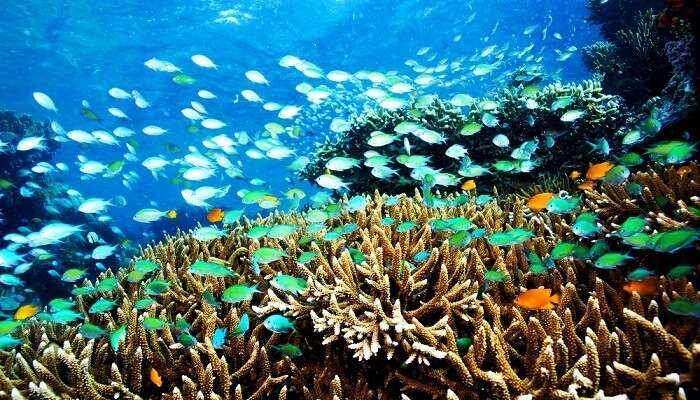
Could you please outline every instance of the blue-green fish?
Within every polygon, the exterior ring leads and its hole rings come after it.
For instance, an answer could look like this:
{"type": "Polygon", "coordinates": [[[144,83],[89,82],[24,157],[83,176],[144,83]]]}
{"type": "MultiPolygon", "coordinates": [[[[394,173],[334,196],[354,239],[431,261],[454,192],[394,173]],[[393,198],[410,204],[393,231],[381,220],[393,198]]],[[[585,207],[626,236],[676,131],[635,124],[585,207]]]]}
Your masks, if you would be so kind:
{"type": "Polygon", "coordinates": [[[263,322],[264,327],[270,331],[276,333],[285,333],[294,330],[294,323],[286,317],[282,315],[278,314],[272,314],[266,318],[263,322]]]}
{"type": "Polygon", "coordinates": [[[699,238],[698,233],[695,229],[689,228],[679,228],[677,229],[671,230],[654,234],[651,238],[650,243],[651,248],[659,252],[668,252],[672,253],[676,251],[691,245],[699,238]]]}
{"type": "Polygon", "coordinates": [[[280,274],[272,278],[271,284],[281,290],[287,291],[292,293],[297,294],[305,290],[308,285],[305,279],[289,275],[284,274],[280,274]]]}
{"type": "Polygon", "coordinates": [[[245,334],[249,329],[250,326],[249,317],[245,312],[244,314],[242,314],[236,327],[232,334],[235,336],[241,336],[245,334]]]}
{"type": "Polygon", "coordinates": [[[109,337],[110,345],[113,351],[117,352],[119,347],[119,343],[126,338],[126,325],[122,325],[110,333],[109,337]]]}
{"type": "Polygon", "coordinates": [[[221,301],[228,303],[236,303],[251,300],[254,294],[259,292],[257,289],[257,284],[252,286],[248,286],[243,284],[237,284],[227,287],[229,288],[225,289],[221,296],[221,301]]]}
{"type": "Polygon", "coordinates": [[[100,298],[89,308],[88,312],[92,314],[102,313],[111,311],[116,305],[116,302],[100,298]]]}
{"type": "Polygon", "coordinates": [[[225,342],[228,331],[228,328],[224,327],[222,328],[217,328],[212,335],[211,341],[212,345],[215,349],[221,349],[223,346],[225,342]]]}
{"type": "Polygon", "coordinates": [[[79,333],[84,337],[90,339],[94,339],[103,336],[107,335],[106,331],[100,327],[89,323],[82,323],[79,329],[79,333]]]}
{"type": "Polygon", "coordinates": [[[236,275],[234,271],[223,265],[217,263],[207,262],[202,260],[198,260],[191,264],[189,268],[189,272],[195,275],[206,277],[215,277],[219,278],[228,277],[233,277],[236,275]]]}
{"type": "Polygon", "coordinates": [[[640,216],[633,216],[627,218],[620,226],[616,233],[621,237],[627,237],[643,231],[646,225],[646,221],[644,217],[640,216]]]}
{"type": "Polygon", "coordinates": [[[597,216],[595,213],[585,212],[578,215],[572,227],[572,231],[578,236],[583,237],[590,237],[598,233],[597,216]]]}
{"type": "Polygon", "coordinates": [[[603,269],[614,269],[623,264],[627,260],[634,258],[626,254],[618,253],[614,252],[610,252],[602,255],[602,256],[595,260],[594,265],[596,268],[603,269]]]}
{"type": "Polygon", "coordinates": [[[577,207],[581,198],[576,197],[572,197],[566,198],[557,196],[553,196],[550,200],[547,205],[547,210],[555,214],[565,214],[573,212],[577,207]]]}
{"type": "Polygon", "coordinates": [[[151,295],[158,295],[163,293],[169,290],[170,286],[170,282],[166,280],[160,279],[154,279],[145,286],[145,290],[146,294],[151,295]]]}

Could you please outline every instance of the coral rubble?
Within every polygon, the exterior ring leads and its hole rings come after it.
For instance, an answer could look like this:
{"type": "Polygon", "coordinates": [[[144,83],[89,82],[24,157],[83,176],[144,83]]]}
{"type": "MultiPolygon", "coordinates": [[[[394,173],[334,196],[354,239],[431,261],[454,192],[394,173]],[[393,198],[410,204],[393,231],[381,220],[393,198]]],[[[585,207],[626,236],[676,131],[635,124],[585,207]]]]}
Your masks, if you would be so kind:
{"type": "MultiPolygon", "coordinates": [[[[183,232],[145,249],[140,259],[115,274],[106,271],[96,283],[86,282],[84,288],[105,287],[105,282],[116,278],[116,289],[79,295],[76,308],[87,322],[107,331],[91,337],[77,322],[64,325],[38,320],[17,328],[13,335],[25,343],[0,355],[0,397],[56,399],[145,398],[184,399],[340,398],[357,399],[599,398],[622,394],[638,399],[651,398],[685,399],[699,394],[700,352],[698,318],[670,314],[669,303],[677,298],[700,299],[696,280],[661,277],[653,293],[624,292],[624,270],[598,270],[584,257],[560,257],[546,273],[532,271],[529,253],[545,259],[562,240],[577,240],[571,227],[576,216],[529,211],[523,198],[509,196],[478,206],[472,202],[449,208],[427,208],[417,192],[413,198],[372,195],[363,209],[326,215],[325,229],[312,231],[319,210],[245,220],[226,237],[202,242],[183,232]],[[556,305],[528,311],[513,302],[525,289],[549,288],[562,297],[556,305]],[[236,276],[202,276],[191,271],[196,259],[224,266],[236,276]],[[257,285],[251,296],[235,301],[223,293],[236,284],[257,285]],[[514,232],[531,232],[515,244],[501,245],[491,240],[497,232],[514,232]],[[297,229],[290,235],[254,235],[255,227],[281,225],[297,229]],[[294,331],[271,330],[268,317],[277,315],[294,320],[294,331]],[[140,261],[161,266],[142,282],[132,276],[140,261]],[[271,283],[279,274],[301,278],[297,290],[271,283]],[[113,301],[117,307],[105,313],[88,312],[99,297],[113,301]],[[229,333],[223,346],[214,346],[214,332],[225,326],[229,333]],[[456,222],[471,235],[454,241],[456,222]],[[287,343],[301,350],[290,354],[280,350],[287,343]],[[503,279],[487,283],[487,272],[498,274],[503,279]],[[264,260],[259,253],[270,250],[279,256],[264,260]],[[167,282],[165,289],[152,292],[154,282],[167,282]],[[326,235],[340,226],[344,234],[338,237],[326,235]],[[250,329],[241,329],[241,319],[249,317],[250,329]],[[136,306],[142,299],[151,299],[146,306],[136,306]],[[114,334],[124,327],[124,337],[114,334]]],[[[647,213],[651,232],[665,232],[681,226],[698,228],[697,215],[683,211],[699,206],[698,167],[693,163],[681,172],[673,168],[635,174],[630,179],[642,187],[639,195],[627,196],[623,185],[609,185],[587,192],[585,210],[598,213],[602,226],[612,232],[625,214],[647,213]],[[659,194],[671,201],[660,207],[654,199],[659,194]],[[673,208],[681,206],[673,216],[659,207],[673,208]]],[[[644,257],[646,265],[656,265],[653,251],[644,257]]],[[[685,248],[697,260],[698,250],[695,244],[685,248]]]]}

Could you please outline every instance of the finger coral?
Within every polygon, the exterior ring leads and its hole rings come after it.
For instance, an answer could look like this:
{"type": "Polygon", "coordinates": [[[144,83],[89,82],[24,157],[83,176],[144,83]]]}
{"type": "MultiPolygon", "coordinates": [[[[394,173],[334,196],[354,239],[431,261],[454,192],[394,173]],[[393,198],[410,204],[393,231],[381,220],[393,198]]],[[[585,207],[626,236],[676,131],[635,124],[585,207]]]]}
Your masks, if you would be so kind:
{"type": "MultiPolygon", "coordinates": [[[[521,198],[497,199],[479,207],[472,201],[450,207],[427,207],[420,195],[391,197],[374,193],[360,210],[330,207],[243,221],[226,237],[202,242],[183,232],[149,248],[127,268],[84,284],[74,307],[83,321],[60,322],[54,309],[10,333],[25,343],[0,354],[0,397],[56,399],[147,398],[182,399],[303,399],[538,398],[600,398],[624,394],[633,398],[690,398],[698,393],[699,362],[698,319],[670,314],[669,304],[678,298],[699,299],[700,295],[693,280],[661,277],[652,294],[621,290],[626,281],[619,271],[597,270],[586,257],[559,257],[543,272],[533,270],[533,257],[547,259],[562,240],[573,240],[571,216],[529,211],[521,198]],[[526,289],[546,288],[554,295],[541,306],[523,299],[526,289]],[[257,235],[254,227],[294,227],[292,234],[257,235]],[[105,312],[93,311],[98,298],[114,302],[114,308],[105,312]]],[[[644,184],[644,192],[671,191],[678,202],[695,196],[698,166],[692,166],[689,178],[679,178],[676,171],[640,173],[632,178],[644,184]]],[[[587,193],[589,211],[599,212],[605,225],[610,217],[605,208],[619,189],[611,186],[587,193]]],[[[675,225],[660,224],[656,229],[666,231],[675,225]]]]}

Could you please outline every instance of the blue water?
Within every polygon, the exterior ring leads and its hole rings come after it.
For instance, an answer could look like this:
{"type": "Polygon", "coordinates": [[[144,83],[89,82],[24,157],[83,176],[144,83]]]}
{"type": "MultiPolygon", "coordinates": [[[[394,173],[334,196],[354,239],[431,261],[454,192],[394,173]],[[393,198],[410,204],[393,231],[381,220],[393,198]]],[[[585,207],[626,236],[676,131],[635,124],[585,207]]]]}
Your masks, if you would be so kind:
{"type": "MultiPolygon", "coordinates": [[[[59,122],[66,129],[111,129],[123,125],[136,130],[140,159],[160,154],[171,158],[163,145],[199,146],[209,132],[190,134],[183,128],[188,124],[178,111],[194,99],[203,102],[211,115],[229,123],[224,132],[245,131],[254,139],[266,122],[278,121],[276,114],[261,110],[260,104],[233,100],[242,89],[252,88],[266,100],[285,104],[306,104],[305,96],[293,90],[298,83],[309,80],[295,70],[279,67],[279,58],[290,53],[320,66],[325,72],[336,69],[352,72],[366,70],[415,75],[405,63],[421,48],[429,45],[437,60],[471,56],[492,43],[515,50],[535,42],[534,54],[543,56],[543,68],[563,81],[578,81],[591,75],[581,64],[580,48],[599,39],[597,29],[586,24],[584,1],[411,1],[122,1],[100,2],[76,1],[52,2],[32,0],[6,3],[0,22],[0,51],[4,56],[0,68],[0,107],[59,122]],[[175,86],[171,74],[155,72],[145,67],[144,62],[153,57],[170,61],[198,80],[194,86],[175,86]],[[137,109],[132,102],[112,99],[106,92],[114,86],[142,93],[152,106],[146,109],[137,109]],[[60,111],[55,114],[38,106],[31,96],[35,90],[51,95],[60,111]],[[206,70],[193,65],[189,56],[197,53],[206,54],[219,65],[218,70],[206,70]],[[243,73],[251,68],[263,72],[271,86],[256,85],[246,80],[243,73]],[[80,103],[85,99],[103,120],[99,123],[87,120],[80,115],[80,103]],[[170,130],[165,136],[149,137],[139,132],[143,126],[155,124],[170,130]],[[572,46],[580,49],[567,61],[556,61],[556,50],[572,46]],[[132,119],[122,122],[108,115],[107,107],[120,107],[132,119]],[[218,94],[217,100],[197,99],[196,92],[203,87],[218,94]],[[547,39],[542,41],[539,33],[550,15],[552,20],[547,39]],[[522,34],[524,27],[534,24],[541,25],[530,37],[522,34]],[[562,41],[552,38],[554,32],[562,33],[562,41]],[[466,21],[475,12],[473,22],[466,21]]],[[[67,163],[72,169],[59,177],[87,197],[112,198],[122,194],[128,205],[109,209],[115,225],[134,236],[135,241],[155,239],[157,235],[140,236],[151,227],[131,221],[136,210],[156,204],[158,209],[189,209],[175,224],[189,227],[196,221],[203,221],[204,210],[187,207],[179,193],[182,187],[170,184],[167,179],[156,180],[138,163],[127,163],[124,172],[135,170],[142,180],[130,190],[122,185],[120,177],[85,180],[75,164],[78,154],[106,163],[122,158],[126,148],[101,145],[84,148],[73,141],[61,144],[54,161],[67,163]]],[[[284,181],[291,176],[285,169],[290,160],[253,160],[243,155],[240,159],[246,180],[233,181],[222,174],[199,184],[218,186],[232,184],[230,195],[213,205],[229,208],[241,207],[235,190],[252,187],[247,180],[259,177],[267,181],[269,190],[278,195],[294,185],[312,194],[316,189],[306,183],[284,181]]],[[[450,88],[436,88],[433,92],[444,95],[467,93],[476,96],[494,93],[497,73],[450,88]]],[[[300,142],[320,140],[328,133],[328,119],[307,124],[304,128],[311,133],[300,142]]],[[[347,111],[330,112],[329,116],[348,117],[347,111]]],[[[249,215],[260,211],[249,207],[249,215]]]]}

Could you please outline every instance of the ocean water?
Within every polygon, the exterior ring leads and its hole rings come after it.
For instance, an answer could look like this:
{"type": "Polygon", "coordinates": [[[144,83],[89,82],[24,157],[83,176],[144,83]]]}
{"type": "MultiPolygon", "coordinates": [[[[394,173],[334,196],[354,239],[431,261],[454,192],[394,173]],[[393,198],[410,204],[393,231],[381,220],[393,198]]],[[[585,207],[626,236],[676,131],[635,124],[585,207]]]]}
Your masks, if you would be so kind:
{"type": "MultiPolygon", "coordinates": [[[[0,69],[0,104],[3,108],[59,122],[64,129],[110,130],[123,125],[137,132],[140,160],[156,154],[174,158],[164,147],[167,142],[183,148],[200,145],[207,132],[188,134],[184,129],[188,122],[179,112],[193,100],[200,100],[211,114],[229,125],[219,132],[245,131],[254,138],[267,122],[289,122],[240,97],[241,90],[253,89],[266,101],[304,106],[313,115],[305,96],[294,89],[299,82],[328,83],[278,65],[279,58],[290,53],[319,66],[323,71],[340,70],[352,73],[363,70],[416,75],[406,63],[422,48],[429,47],[433,62],[468,57],[491,45],[514,50],[535,44],[531,54],[541,58],[542,66],[563,81],[579,81],[592,75],[582,64],[579,51],[565,61],[556,61],[555,49],[580,48],[599,39],[598,29],[586,23],[587,10],[584,1],[571,1],[564,8],[556,1],[523,1],[465,2],[441,1],[262,1],[228,2],[207,1],[79,3],[48,4],[38,1],[9,3],[2,21],[0,48],[5,57],[0,69]],[[153,57],[171,62],[198,80],[195,85],[182,87],[172,83],[173,74],[153,72],[143,64],[153,57]],[[113,87],[139,91],[151,105],[141,110],[130,101],[112,99],[107,92],[113,87]],[[59,109],[58,114],[41,108],[31,96],[36,90],[50,95],[59,109]],[[189,58],[195,54],[205,54],[219,66],[217,70],[200,69],[189,58]],[[80,112],[83,99],[103,119],[99,124],[85,119],[80,112]],[[271,85],[252,84],[243,74],[250,69],[262,72],[271,85]],[[149,137],[139,131],[145,125],[157,125],[169,130],[165,136],[149,137]],[[109,107],[120,107],[130,119],[122,121],[106,113],[109,107]],[[214,100],[201,100],[195,95],[199,89],[207,89],[219,96],[214,100]],[[533,33],[523,36],[524,28],[538,24],[533,33]],[[548,26],[549,35],[542,41],[543,26],[548,26]],[[562,36],[561,41],[551,36],[558,31],[562,36]]],[[[160,209],[187,207],[180,195],[181,187],[169,184],[167,179],[156,180],[138,163],[127,164],[125,171],[133,170],[143,178],[131,189],[125,188],[119,178],[85,180],[75,165],[79,153],[105,163],[121,159],[126,151],[123,145],[82,148],[77,142],[62,143],[53,160],[66,163],[72,168],[60,178],[87,197],[111,198],[124,195],[128,205],[109,209],[116,225],[130,233],[137,243],[145,232],[145,242],[158,237],[160,232],[151,233],[148,226],[132,222],[133,213],[155,202],[160,209]]],[[[303,182],[293,185],[283,179],[291,176],[284,168],[289,161],[252,160],[244,155],[241,159],[245,179],[234,181],[218,176],[204,183],[213,186],[232,185],[232,191],[217,206],[241,208],[235,190],[251,187],[245,181],[261,177],[275,193],[296,185],[312,194],[315,188],[303,182]]],[[[362,110],[364,99],[353,104],[322,104],[323,118],[306,118],[300,126],[308,133],[299,141],[311,143],[333,133],[328,128],[331,118],[348,118],[354,110],[362,110]]],[[[447,96],[461,92],[476,96],[495,91],[499,85],[494,79],[505,67],[482,79],[471,79],[448,88],[432,84],[425,92],[447,96]]],[[[201,210],[192,209],[183,227],[190,227],[195,219],[203,222],[201,210]]],[[[511,68],[523,62],[506,59],[511,68]]],[[[310,148],[301,146],[300,155],[310,148]]]]}
{"type": "Polygon", "coordinates": [[[700,398],[700,274],[700,169],[698,165],[697,36],[700,14],[697,2],[652,0],[461,0],[45,1],[5,1],[0,26],[0,399],[51,398],[48,387],[61,398],[230,399],[236,389],[242,398],[268,399],[581,398],[700,398]]]}

